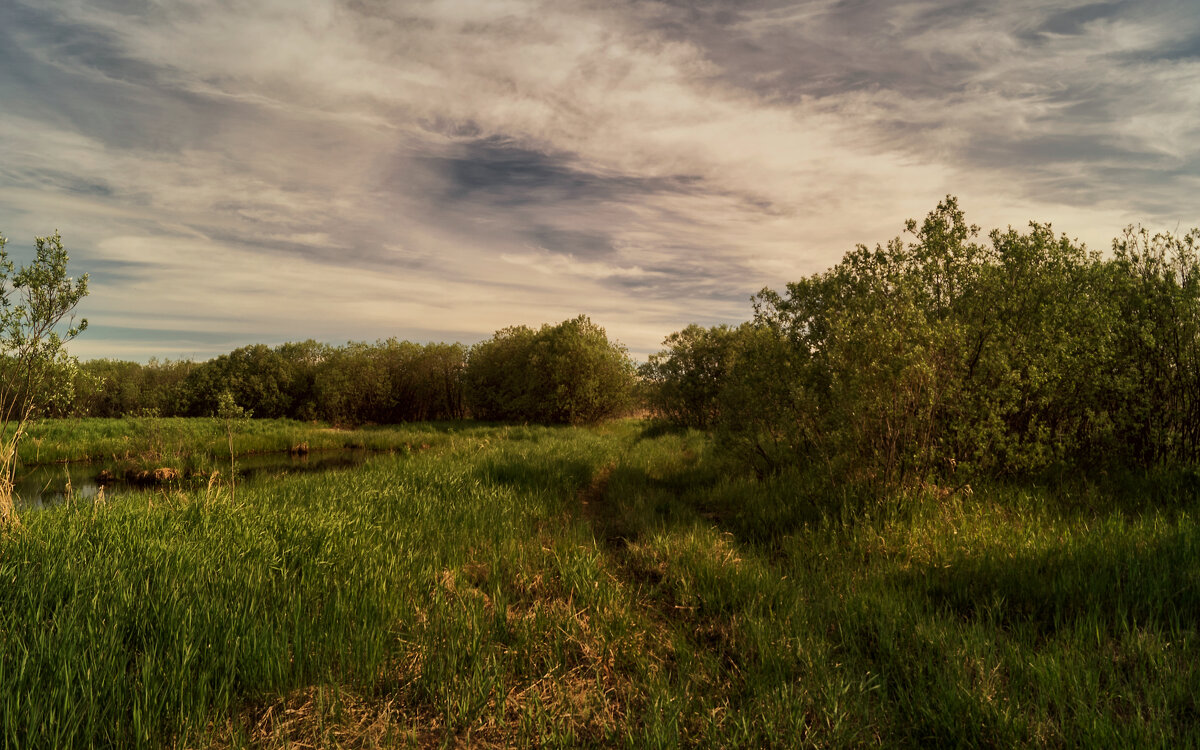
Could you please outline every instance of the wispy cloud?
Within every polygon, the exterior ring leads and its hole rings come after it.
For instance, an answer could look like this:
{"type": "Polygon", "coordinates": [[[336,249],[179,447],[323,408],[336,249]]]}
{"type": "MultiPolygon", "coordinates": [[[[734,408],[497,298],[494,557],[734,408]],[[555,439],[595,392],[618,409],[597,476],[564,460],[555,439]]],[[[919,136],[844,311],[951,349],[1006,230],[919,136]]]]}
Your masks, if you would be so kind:
{"type": "Polygon", "coordinates": [[[0,222],[17,252],[32,234],[62,229],[78,269],[95,271],[86,313],[100,325],[75,347],[82,355],[214,354],[251,341],[400,337],[477,339],[508,323],[542,323],[587,312],[641,354],[685,323],[742,319],[752,292],[821,269],[857,242],[883,241],[950,191],[961,195],[973,221],[990,226],[1040,218],[1101,247],[1128,221],[1200,224],[1192,197],[1200,177],[1200,20],[1186,2],[1025,3],[853,2],[500,2],[140,2],[77,0],[42,3],[11,1],[0,7],[0,222]]]}

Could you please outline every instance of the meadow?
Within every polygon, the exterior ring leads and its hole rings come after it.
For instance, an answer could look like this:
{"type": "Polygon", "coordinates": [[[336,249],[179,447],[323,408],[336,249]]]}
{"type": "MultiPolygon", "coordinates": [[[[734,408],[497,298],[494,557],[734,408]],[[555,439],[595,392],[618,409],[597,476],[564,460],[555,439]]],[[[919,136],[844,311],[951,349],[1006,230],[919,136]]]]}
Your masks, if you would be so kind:
{"type": "MultiPolygon", "coordinates": [[[[887,497],[835,496],[797,469],[760,481],[715,454],[709,435],[627,420],[598,427],[510,427],[451,423],[366,430],[375,446],[424,446],[382,453],[352,470],[255,477],[230,494],[222,484],[170,487],[22,513],[20,526],[0,531],[0,744],[4,747],[319,747],[560,746],[564,747],[1189,746],[1200,741],[1196,696],[1200,695],[1198,476],[1187,472],[1069,480],[1052,487],[994,485],[951,494],[932,486],[887,497]]],[[[70,433],[93,445],[120,438],[111,422],[83,422],[70,433]]],[[[205,419],[178,425],[190,438],[222,435],[205,419]]],[[[254,444],[282,425],[249,423],[242,445],[254,444]]],[[[143,422],[125,433],[138,441],[171,425],[143,422]]],[[[53,423],[42,434],[42,450],[59,451],[53,423]]]]}

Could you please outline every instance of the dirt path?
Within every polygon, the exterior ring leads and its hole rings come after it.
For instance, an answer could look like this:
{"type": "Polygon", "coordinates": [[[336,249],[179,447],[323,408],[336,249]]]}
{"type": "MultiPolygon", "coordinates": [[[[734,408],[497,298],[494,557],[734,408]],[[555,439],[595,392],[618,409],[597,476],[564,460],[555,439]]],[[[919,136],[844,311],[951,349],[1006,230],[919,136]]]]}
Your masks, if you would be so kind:
{"type": "Polygon", "coordinates": [[[623,550],[635,534],[631,534],[614,503],[607,496],[607,490],[610,478],[617,465],[613,462],[601,467],[595,474],[588,486],[580,489],[577,496],[580,504],[581,514],[591,525],[595,536],[610,553],[623,550]]]}

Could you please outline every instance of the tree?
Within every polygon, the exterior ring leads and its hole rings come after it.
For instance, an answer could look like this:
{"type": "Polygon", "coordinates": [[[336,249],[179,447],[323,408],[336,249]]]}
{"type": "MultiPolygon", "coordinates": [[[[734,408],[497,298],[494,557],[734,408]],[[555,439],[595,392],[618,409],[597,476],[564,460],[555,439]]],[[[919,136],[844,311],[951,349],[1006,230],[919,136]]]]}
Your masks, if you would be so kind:
{"type": "Polygon", "coordinates": [[[193,416],[206,416],[219,407],[221,395],[226,391],[230,392],[238,402],[261,417],[278,418],[290,414],[291,373],[288,364],[278,352],[262,344],[243,347],[204,363],[190,373],[184,385],[188,393],[190,404],[189,412],[193,416]]]}
{"type": "MultiPolygon", "coordinates": [[[[1120,459],[1149,465],[1169,459],[1194,461],[1200,442],[1200,293],[1199,232],[1179,238],[1132,232],[1116,246],[1112,263],[1044,224],[1031,222],[1026,230],[995,230],[981,243],[979,228],[967,223],[956,199],[948,195],[922,222],[908,221],[909,242],[900,237],[873,249],[860,245],[829,270],[789,284],[782,294],[765,289],[754,300],[753,332],[741,336],[723,380],[714,424],[721,441],[761,473],[791,466],[822,466],[831,480],[895,486],[947,479],[960,486],[973,475],[1033,475],[1066,466],[1094,466],[1120,459]],[[1124,457],[1136,445],[1144,455],[1124,457]]],[[[680,359],[679,344],[696,336],[685,330],[667,340],[672,350],[652,360],[652,365],[680,359]]]]}
{"type": "Polygon", "coordinates": [[[543,400],[543,421],[554,423],[591,424],[612,417],[630,405],[635,379],[635,368],[624,346],[609,340],[604,329],[582,315],[553,326],[543,326],[537,338],[533,361],[535,380],[549,397],[543,400]]]}
{"type": "Polygon", "coordinates": [[[539,394],[531,378],[532,353],[538,332],[526,326],[512,326],[496,332],[492,338],[471,347],[464,375],[464,387],[472,418],[483,420],[539,421],[535,413],[539,394]]]}
{"type": "Polygon", "coordinates": [[[668,336],[663,343],[665,350],[652,355],[639,371],[645,383],[649,405],[663,418],[677,425],[708,429],[716,424],[720,416],[720,395],[727,382],[739,336],[744,328],[734,329],[724,325],[707,328],[694,324],[668,336]]]}
{"type": "Polygon", "coordinates": [[[506,328],[471,349],[464,373],[464,390],[473,416],[478,419],[577,424],[593,423],[612,416],[630,404],[634,381],[634,367],[624,346],[609,340],[604,330],[584,315],[555,325],[544,325],[538,332],[524,326],[506,328]]]}
{"type": "Polygon", "coordinates": [[[35,257],[31,263],[18,269],[8,257],[5,238],[0,234],[0,358],[3,362],[0,372],[0,525],[17,523],[12,496],[18,446],[32,418],[62,395],[56,389],[64,380],[60,375],[75,362],[66,352],[65,344],[86,329],[87,322],[84,318],[75,324],[73,313],[80,300],[87,295],[87,274],[76,281],[67,275],[68,255],[57,232],[52,236],[35,238],[35,257]]]}

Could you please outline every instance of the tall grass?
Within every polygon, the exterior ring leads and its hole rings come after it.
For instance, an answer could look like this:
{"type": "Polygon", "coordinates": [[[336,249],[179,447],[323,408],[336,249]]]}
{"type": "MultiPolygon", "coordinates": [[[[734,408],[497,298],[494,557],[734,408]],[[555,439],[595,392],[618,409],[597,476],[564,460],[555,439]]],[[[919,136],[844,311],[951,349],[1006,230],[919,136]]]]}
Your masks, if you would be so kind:
{"type": "MultiPolygon", "coordinates": [[[[32,426],[19,447],[19,462],[24,466],[73,461],[97,461],[120,464],[129,473],[155,468],[198,469],[222,459],[227,466],[231,453],[224,423],[217,418],[130,418],[43,420],[32,426]]],[[[490,429],[471,422],[426,423],[369,427],[350,430],[333,429],[323,425],[283,419],[244,420],[233,432],[232,451],[236,456],[293,451],[302,445],[305,451],[348,449],[401,452],[421,451],[447,444],[456,437],[490,429]]]]}
{"type": "Polygon", "coordinates": [[[1177,745],[1196,745],[1200,604],[1196,493],[1186,479],[1145,482],[1155,494],[1136,498],[1133,484],[978,488],[969,496],[929,493],[893,498],[830,498],[797,473],[761,483],[729,470],[696,432],[655,434],[630,421],[599,429],[477,427],[469,430],[424,429],[443,438],[438,450],[378,456],[357,469],[240,484],[236,503],[213,490],[128,497],[98,506],[73,505],[29,513],[0,539],[0,736],[7,747],[389,746],[455,744],[662,747],[1177,745]]]}

